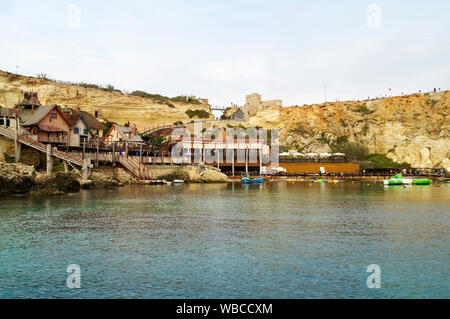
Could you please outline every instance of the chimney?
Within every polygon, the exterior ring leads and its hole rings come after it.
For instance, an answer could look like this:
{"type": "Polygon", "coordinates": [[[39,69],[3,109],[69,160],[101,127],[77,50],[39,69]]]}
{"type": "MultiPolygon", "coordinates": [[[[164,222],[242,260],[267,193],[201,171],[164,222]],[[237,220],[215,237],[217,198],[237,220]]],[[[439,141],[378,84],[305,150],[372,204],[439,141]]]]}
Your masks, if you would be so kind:
{"type": "Polygon", "coordinates": [[[137,129],[138,128],[134,127],[132,129],[132,135],[137,135],[137,129]]]}

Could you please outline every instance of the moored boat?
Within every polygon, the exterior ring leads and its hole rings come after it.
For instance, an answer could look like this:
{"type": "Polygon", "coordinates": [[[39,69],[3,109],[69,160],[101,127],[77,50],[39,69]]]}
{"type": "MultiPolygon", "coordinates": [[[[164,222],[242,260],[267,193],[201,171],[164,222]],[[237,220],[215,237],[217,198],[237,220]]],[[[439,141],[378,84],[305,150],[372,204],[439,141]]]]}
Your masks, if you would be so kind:
{"type": "Polygon", "coordinates": [[[254,179],[247,176],[246,177],[242,177],[241,182],[244,184],[258,183],[262,183],[264,182],[264,178],[262,177],[258,177],[254,178],[254,179]]]}

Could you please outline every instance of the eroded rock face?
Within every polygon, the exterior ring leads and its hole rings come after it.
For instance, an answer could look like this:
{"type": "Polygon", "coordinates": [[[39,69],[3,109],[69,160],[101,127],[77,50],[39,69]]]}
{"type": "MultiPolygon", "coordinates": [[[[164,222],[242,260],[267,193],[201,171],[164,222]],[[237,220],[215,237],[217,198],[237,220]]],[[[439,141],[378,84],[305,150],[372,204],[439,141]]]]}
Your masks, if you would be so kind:
{"type": "MultiPolygon", "coordinates": [[[[361,142],[368,147],[370,152],[386,154],[396,162],[406,162],[417,168],[423,168],[442,167],[442,161],[450,157],[450,120],[448,116],[450,105],[450,91],[436,93],[411,95],[366,101],[352,101],[310,105],[301,107],[289,107],[280,109],[280,144],[290,146],[294,149],[303,148],[308,151],[319,152],[318,150],[311,149],[311,145],[325,138],[334,142],[338,137],[347,136],[349,140],[361,142]]],[[[257,116],[253,120],[253,125],[258,125],[257,116]]],[[[261,119],[261,123],[269,123],[261,119]]]]}
{"type": "Polygon", "coordinates": [[[61,195],[72,192],[78,192],[80,189],[80,184],[76,177],[73,173],[67,173],[59,172],[51,176],[48,176],[44,174],[37,175],[35,186],[31,190],[31,195],[61,195]]]}
{"type": "MultiPolygon", "coordinates": [[[[112,177],[96,172],[92,172],[90,179],[92,182],[90,186],[92,187],[99,188],[110,188],[119,186],[119,181],[118,181],[112,177]]],[[[88,187],[87,183],[84,183],[84,187],[88,187]]]]}
{"type": "Polygon", "coordinates": [[[35,171],[34,167],[21,164],[12,164],[0,162],[0,196],[3,196],[11,194],[24,194],[29,192],[29,191],[35,184],[36,171],[35,171]]]}
{"type": "Polygon", "coordinates": [[[149,98],[144,98],[118,93],[120,92],[110,92],[94,89],[90,89],[28,77],[11,74],[6,72],[0,71],[0,94],[3,93],[0,105],[11,107],[16,104],[18,100],[23,98],[23,92],[30,91],[37,92],[41,103],[45,105],[56,104],[75,108],[78,103],[82,110],[94,114],[95,111],[99,111],[107,119],[122,125],[129,121],[137,124],[139,129],[143,129],[147,127],[151,124],[172,124],[179,121],[188,122],[198,118],[190,118],[185,112],[189,110],[203,110],[209,113],[209,119],[214,119],[214,115],[210,111],[210,106],[206,104],[199,104],[170,101],[167,103],[149,98]]]}

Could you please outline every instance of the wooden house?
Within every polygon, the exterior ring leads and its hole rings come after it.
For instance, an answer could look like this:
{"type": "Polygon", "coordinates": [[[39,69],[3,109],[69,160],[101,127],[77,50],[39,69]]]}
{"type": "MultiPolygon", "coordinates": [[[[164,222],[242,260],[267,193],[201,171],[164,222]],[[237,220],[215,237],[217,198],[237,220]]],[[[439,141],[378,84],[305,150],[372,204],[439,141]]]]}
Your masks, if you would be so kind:
{"type": "Polygon", "coordinates": [[[129,143],[136,144],[143,144],[144,142],[138,134],[136,127],[125,126],[121,126],[114,123],[113,125],[107,134],[104,136],[103,141],[107,144],[111,144],[115,142],[129,143]]]}
{"type": "Polygon", "coordinates": [[[61,144],[68,144],[71,127],[71,123],[66,117],[58,105],[45,106],[41,105],[37,109],[33,109],[32,113],[28,115],[21,125],[28,135],[35,140],[42,143],[61,144]]]}

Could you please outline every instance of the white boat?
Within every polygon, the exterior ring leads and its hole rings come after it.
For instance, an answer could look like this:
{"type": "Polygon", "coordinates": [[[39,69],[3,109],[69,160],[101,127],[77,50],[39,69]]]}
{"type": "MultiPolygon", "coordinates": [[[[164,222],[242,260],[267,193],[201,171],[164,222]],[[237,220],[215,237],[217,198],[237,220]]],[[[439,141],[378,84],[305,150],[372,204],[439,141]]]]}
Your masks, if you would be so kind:
{"type": "Polygon", "coordinates": [[[184,181],[182,180],[177,179],[173,181],[173,184],[184,184],[184,181]]]}

